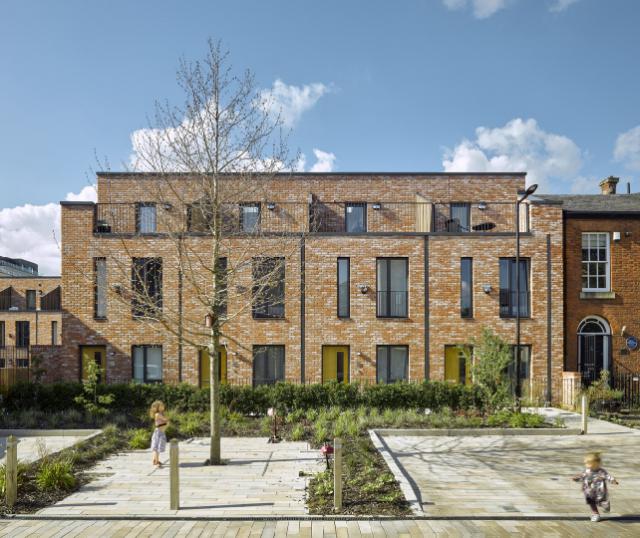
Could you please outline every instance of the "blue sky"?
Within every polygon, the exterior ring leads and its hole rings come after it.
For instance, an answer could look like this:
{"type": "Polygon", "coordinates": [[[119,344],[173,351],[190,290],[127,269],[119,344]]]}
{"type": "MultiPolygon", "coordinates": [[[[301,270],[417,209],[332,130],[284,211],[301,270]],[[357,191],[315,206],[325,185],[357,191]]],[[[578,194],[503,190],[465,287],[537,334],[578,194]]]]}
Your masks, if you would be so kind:
{"type": "MultiPolygon", "coordinates": [[[[107,2],[0,0],[0,209],[0,236],[21,220],[15,210],[26,204],[45,206],[78,192],[90,182],[96,154],[109,160],[114,170],[131,157],[131,133],[146,126],[155,99],[177,100],[181,97],[174,78],[179,56],[196,59],[204,55],[207,37],[223,40],[237,69],[252,68],[260,86],[268,90],[279,79],[287,106],[298,103],[290,145],[305,154],[307,166],[342,171],[526,170],[550,192],[594,192],[598,179],[614,173],[640,191],[640,72],[638,68],[640,3],[634,0],[503,0],[341,1],[111,1],[107,2]],[[313,150],[321,150],[319,164],[313,150]]],[[[0,237],[0,251],[15,256],[17,246],[0,237]]]]}

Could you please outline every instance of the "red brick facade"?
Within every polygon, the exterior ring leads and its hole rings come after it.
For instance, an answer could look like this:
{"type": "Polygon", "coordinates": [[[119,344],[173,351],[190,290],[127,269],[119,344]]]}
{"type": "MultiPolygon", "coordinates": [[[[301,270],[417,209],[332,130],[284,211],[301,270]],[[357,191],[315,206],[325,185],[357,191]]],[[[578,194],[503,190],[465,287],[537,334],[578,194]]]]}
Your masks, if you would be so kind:
{"type": "Polygon", "coordinates": [[[587,318],[597,316],[601,318],[609,325],[612,336],[610,346],[611,360],[610,365],[620,365],[634,372],[640,371],[640,350],[627,350],[626,341],[627,336],[640,337],[640,317],[637,312],[640,301],[640,244],[638,240],[640,236],[640,218],[632,215],[608,215],[588,214],[576,215],[568,213],[565,218],[565,258],[566,292],[565,342],[566,350],[565,369],[571,371],[579,370],[578,333],[581,322],[587,318]],[[610,289],[602,293],[584,293],[581,276],[582,254],[582,233],[603,232],[609,236],[610,268],[610,289]],[[619,235],[619,239],[613,239],[616,231],[619,235]]]}
{"type": "Polygon", "coordinates": [[[16,346],[16,321],[29,322],[29,346],[44,345],[60,344],[62,335],[62,314],[57,296],[61,282],[61,277],[30,277],[0,276],[0,321],[0,344],[7,346],[16,346]],[[27,308],[27,290],[31,291],[36,299],[32,309],[27,308]]]}
{"type": "MultiPolygon", "coordinates": [[[[515,343],[515,320],[499,317],[500,258],[515,256],[515,199],[524,186],[523,174],[331,174],[285,175],[270,179],[251,200],[275,203],[275,210],[263,210],[262,221],[278,230],[299,231],[309,223],[309,200],[319,200],[334,208],[345,202],[366,202],[367,233],[309,233],[284,245],[281,239],[237,237],[223,246],[231,262],[236,254],[286,256],[285,319],[271,320],[253,319],[250,308],[241,309],[251,285],[251,271],[240,272],[228,296],[229,312],[237,312],[222,329],[227,352],[227,375],[230,382],[251,383],[254,345],[284,344],[286,380],[318,383],[322,378],[322,348],[329,345],[349,346],[349,379],[375,381],[377,345],[408,346],[408,380],[443,379],[445,345],[468,344],[487,326],[510,342],[515,343]],[[408,259],[408,317],[387,319],[376,316],[376,258],[397,257],[408,259]],[[449,203],[470,202],[471,224],[490,219],[493,229],[467,232],[419,227],[415,200],[439,204],[449,212],[449,203]],[[337,318],[336,258],[350,257],[350,318],[337,318]],[[473,257],[473,318],[460,317],[460,261],[462,257],[473,257]]],[[[188,345],[163,327],[132,319],[131,306],[114,294],[132,285],[127,279],[132,257],[155,256],[163,259],[163,310],[180,313],[186,324],[198,325],[207,313],[183,278],[188,265],[176,249],[176,242],[163,235],[163,223],[185,217],[178,200],[170,195],[173,188],[192,201],[199,199],[197,183],[181,176],[170,180],[171,185],[150,175],[101,174],[98,178],[98,204],[64,202],[62,209],[62,260],[64,353],[50,379],[77,379],[80,375],[80,346],[106,345],[106,374],[108,382],[129,381],[132,376],[132,345],[162,345],[163,381],[199,383],[198,352],[193,338],[188,345]],[[96,215],[109,215],[100,204],[128,204],[158,200],[173,202],[158,207],[158,233],[144,238],[134,233],[117,233],[131,227],[131,211],[120,219],[121,230],[110,228],[108,233],[94,233],[96,215]],[[94,319],[93,259],[106,257],[109,291],[106,320],[94,319]]],[[[530,206],[530,231],[521,233],[521,256],[531,259],[531,316],[522,320],[522,344],[531,346],[531,379],[544,385],[550,360],[554,388],[560,382],[563,365],[563,252],[562,209],[558,204],[524,203],[523,210],[530,206]]],[[[206,237],[186,234],[183,248],[206,256],[209,243],[206,237]]]]}

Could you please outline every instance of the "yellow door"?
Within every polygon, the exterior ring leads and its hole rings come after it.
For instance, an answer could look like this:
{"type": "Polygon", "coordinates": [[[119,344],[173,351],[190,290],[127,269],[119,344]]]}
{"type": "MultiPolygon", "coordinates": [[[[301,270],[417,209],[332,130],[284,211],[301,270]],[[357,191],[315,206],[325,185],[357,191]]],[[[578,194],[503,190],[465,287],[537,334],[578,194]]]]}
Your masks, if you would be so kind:
{"type": "MultiPolygon", "coordinates": [[[[208,349],[204,348],[199,351],[200,375],[200,388],[207,388],[211,385],[209,384],[210,376],[209,370],[210,368],[210,358],[208,349]]],[[[221,383],[227,383],[227,354],[225,346],[220,346],[219,350],[220,370],[220,378],[221,383]]]]}
{"type": "Polygon", "coordinates": [[[445,380],[457,383],[467,384],[471,384],[471,369],[464,351],[457,346],[445,346],[445,380]]]}
{"type": "Polygon", "coordinates": [[[349,380],[349,348],[346,346],[324,346],[322,352],[322,382],[335,381],[347,383],[349,380]]]}
{"type": "Polygon", "coordinates": [[[97,382],[106,382],[106,346],[83,346],[81,349],[82,380],[86,380],[87,376],[87,367],[90,362],[95,362],[100,368],[100,374],[97,382]]]}

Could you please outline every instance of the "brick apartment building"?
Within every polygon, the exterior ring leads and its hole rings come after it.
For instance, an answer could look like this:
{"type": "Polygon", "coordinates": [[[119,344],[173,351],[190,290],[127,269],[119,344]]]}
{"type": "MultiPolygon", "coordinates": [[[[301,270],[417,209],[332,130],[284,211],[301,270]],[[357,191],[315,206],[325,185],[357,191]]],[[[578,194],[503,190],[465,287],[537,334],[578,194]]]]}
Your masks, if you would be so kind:
{"type": "Polygon", "coordinates": [[[578,372],[584,383],[597,379],[603,369],[611,372],[615,386],[620,387],[626,375],[640,373],[640,354],[637,343],[640,338],[640,317],[637,312],[640,301],[640,194],[617,194],[618,177],[608,177],[600,183],[601,195],[544,195],[545,199],[562,203],[564,216],[565,276],[565,371],[578,372]]]}
{"type": "MultiPolygon", "coordinates": [[[[515,201],[525,186],[525,174],[411,173],[302,173],[253,178],[265,196],[237,200],[233,215],[241,232],[248,221],[261,227],[262,235],[236,234],[227,241],[229,264],[237,251],[251,252],[256,256],[284,257],[282,303],[265,315],[239,307],[238,297],[251,286],[251,271],[228,288],[228,310],[238,312],[224,326],[223,377],[230,383],[272,382],[281,379],[296,382],[320,382],[328,379],[376,381],[439,379],[469,382],[469,369],[458,346],[471,344],[485,326],[515,344],[515,201]],[[285,230],[299,239],[296,249],[278,253],[279,243],[267,234],[285,230]]],[[[62,293],[64,337],[61,362],[48,373],[49,379],[79,379],[84,361],[97,360],[105,369],[107,381],[151,381],[204,383],[202,345],[193,345],[151,323],[138,320],[122,297],[133,284],[122,270],[142,259],[152,259],[163,309],[191,319],[204,319],[206,312],[183,282],[186,263],[161,223],[167,219],[188,219],[188,206],[198,202],[198,187],[188,175],[171,175],[170,182],[181,195],[170,204],[153,198],[167,178],[152,174],[99,173],[97,178],[98,202],[62,202],[62,293]]],[[[562,206],[555,200],[530,199],[521,206],[521,316],[524,387],[543,391],[549,376],[558,384],[563,371],[563,235],[562,206]]],[[[180,240],[206,255],[210,242],[205,233],[192,233],[187,222],[180,240]]]]}
{"type": "MultiPolygon", "coordinates": [[[[0,274],[0,385],[11,382],[12,368],[26,368],[31,365],[34,354],[42,355],[47,361],[51,361],[53,346],[59,346],[62,338],[61,283],[60,277],[38,276],[37,265],[20,260],[17,266],[8,262],[4,265],[5,271],[0,274]],[[32,272],[25,276],[23,272],[32,272]],[[21,271],[26,267],[29,271],[21,271]],[[13,276],[4,276],[8,273],[13,276]]],[[[19,379],[28,379],[28,372],[19,379]]]]}

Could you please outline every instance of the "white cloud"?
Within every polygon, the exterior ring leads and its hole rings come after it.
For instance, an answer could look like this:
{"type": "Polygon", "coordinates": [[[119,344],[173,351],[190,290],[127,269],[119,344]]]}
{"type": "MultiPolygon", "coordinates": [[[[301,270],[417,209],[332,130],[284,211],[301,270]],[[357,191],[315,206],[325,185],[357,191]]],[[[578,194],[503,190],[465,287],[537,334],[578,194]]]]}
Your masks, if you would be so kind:
{"type": "MultiPolygon", "coordinates": [[[[28,204],[16,207],[0,209],[0,255],[33,261],[39,265],[39,273],[43,275],[60,275],[60,253],[58,243],[60,239],[60,207],[58,203],[49,203],[42,205],[36,205],[28,204]]],[[[96,201],[96,192],[94,186],[86,186],[78,193],[68,193],[65,199],[71,201],[96,201]]]]}
{"type": "Polygon", "coordinates": [[[444,171],[473,172],[513,172],[522,171],[527,172],[527,183],[539,183],[541,192],[559,191],[552,187],[559,181],[571,181],[575,179],[582,165],[582,153],[577,144],[567,137],[542,130],[534,119],[525,120],[517,118],[510,121],[502,127],[494,128],[480,127],[476,128],[476,138],[472,140],[463,139],[453,150],[446,150],[443,159],[444,171]]]}
{"type": "Polygon", "coordinates": [[[270,108],[279,115],[285,127],[293,127],[300,119],[303,114],[314,106],[320,98],[329,91],[329,87],[322,83],[314,83],[302,86],[289,85],[285,83],[281,79],[276,79],[271,89],[260,92],[270,108]]]}
{"type": "Polygon", "coordinates": [[[619,135],[616,141],[614,151],[614,159],[619,162],[622,162],[629,170],[640,171],[640,125],[639,125],[619,135]]]}
{"type": "MultiPolygon", "coordinates": [[[[517,0],[442,0],[444,6],[450,10],[462,10],[471,7],[474,17],[478,19],[485,19],[490,17],[499,11],[506,8],[510,4],[517,0]]],[[[548,11],[556,13],[561,12],[567,9],[580,0],[552,0],[548,11]]]]}
{"type": "Polygon", "coordinates": [[[549,9],[550,12],[561,12],[567,9],[572,5],[578,2],[580,0],[554,0],[549,9]]]}
{"type": "MultiPolygon", "coordinates": [[[[130,156],[130,166],[134,171],[145,172],[158,170],[171,171],[207,170],[209,166],[209,153],[213,136],[211,115],[208,110],[213,107],[213,101],[209,101],[202,109],[195,111],[192,116],[183,118],[180,124],[162,129],[154,128],[139,129],[131,133],[132,152],[130,156]]],[[[322,83],[314,83],[301,86],[289,85],[277,78],[271,88],[261,90],[254,104],[275,119],[279,117],[282,126],[290,128],[296,125],[304,113],[311,109],[323,95],[330,91],[330,87],[322,83]]],[[[250,169],[285,169],[285,165],[276,159],[271,160],[243,151],[243,158],[238,158],[238,148],[226,147],[222,150],[227,152],[221,160],[233,163],[228,172],[250,169]]],[[[242,127],[236,124],[233,130],[242,131],[242,127]]],[[[228,139],[234,139],[234,133],[230,133],[228,139]]],[[[240,139],[247,133],[240,133],[240,139]]]]}
{"type": "Polygon", "coordinates": [[[465,9],[469,6],[472,8],[474,16],[479,19],[484,19],[489,17],[508,6],[509,0],[443,0],[443,4],[450,10],[460,10],[465,9]]]}
{"type": "Polygon", "coordinates": [[[336,158],[335,153],[327,152],[314,148],[313,152],[316,158],[316,161],[311,168],[309,172],[329,172],[333,171],[336,158]]]}

